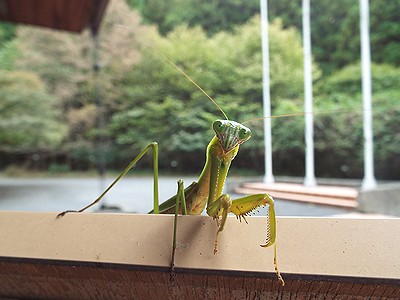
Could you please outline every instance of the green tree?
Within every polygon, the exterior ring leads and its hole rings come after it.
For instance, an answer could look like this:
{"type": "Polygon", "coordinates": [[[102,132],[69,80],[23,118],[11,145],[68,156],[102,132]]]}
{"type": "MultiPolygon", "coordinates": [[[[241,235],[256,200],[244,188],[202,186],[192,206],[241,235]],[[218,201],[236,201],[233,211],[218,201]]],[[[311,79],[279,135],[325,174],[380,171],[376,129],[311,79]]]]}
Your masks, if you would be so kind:
{"type": "Polygon", "coordinates": [[[15,43],[21,55],[16,67],[39,75],[45,83],[49,90],[56,100],[54,107],[62,116],[62,121],[67,125],[68,131],[62,145],[62,151],[70,163],[78,162],[73,167],[82,168],[88,167],[88,162],[92,161],[96,151],[96,140],[101,133],[97,128],[99,113],[103,114],[105,123],[112,114],[114,110],[119,109],[118,102],[121,96],[119,83],[133,67],[140,57],[139,45],[138,41],[139,37],[149,34],[155,30],[140,25],[140,18],[137,13],[130,10],[123,0],[111,2],[102,25],[99,41],[99,64],[100,70],[99,77],[95,78],[93,70],[93,54],[94,44],[89,32],[85,31],[80,35],[25,26],[18,27],[15,43]],[[95,95],[98,84],[103,106],[99,108],[99,102],[95,95]]]}
{"type": "Polygon", "coordinates": [[[54,99],[47,92],[44,85],[38,76],[32,73],[12,71],[2,71],[0,74],[0,151],[4,153],[26,153],[30,154],[39,151],[48,151],[57,147],[63,138],[65,131],[65,127],[60,123],[57,114],[53,111],[54,99]]]}
{"type": "Polygon", "coordinates": [[[0,49],[2,48],[4,44],[14,39],[15,35],[16,26],[14,24],[6,22],[2,23],[0,23],[0,49]]]}
{"type": "MultiPolygon", "coordinates": [[[[347,65],[355,62],[360,59],[360,32],[359,1],[347,0],[337,0],[335,1],[311,1],[311,21],[312,51],[315,58],[325,73],[329,74],[347,65]]],[[[398,40],[400,33],[400,21],[399,17],[400,5],[400,1],[385,0],[380,1],[370,1],[370,34],[372,58],[373,62],[391,64],[399,66],[400,62],[400,44],[398,40]]],[[[287,27],[293,26],[302,31],[301,0],[274,0],[269,2],[270,19],[280,18],[287,27]]]]}
{"type": "Polygon", "coordinates": [[[145,21],[151,24],[157,24],[161,34],[165,35],[179,25],[186,24],[192,27],[200,25],[207,34],[213,34],[222,31],[232,31],[235,26],[243,24],[260,11],[258,0],[250,0],[246,1],[236,0],[213,0],[209,1],[193,0],[178,0],[166,1],[152,0],[148,1],[136,0],[128,0],[128,3],[133,7],[139,10],[145,21]]]}
{"type": "Polygon", "coordinates": [[[0,49],[0,70],[8,70],[10,71],[15,69],[16,67],[15,66],[17,59],[20,55],[20,53],[18,49],[17,48],[16,43],[14,40],[10,40],[12,41],[5,42],[1,48],[0,49]]]}
{"type": "MultiPolygon", "coordinates": [[[[162,57],[155,59],[154,51],[147,51],[140,62],[126,78],[122,108],[113,117],[110,128],[111,133],[123,149],[129,149],[130,156],[141,149],[150,141],[158,141],[162,150],[161,159],[163,163],[177,162],[179,166],[189,166],[186,162],[190,160],[193,167],[198,169],[202,163],[206,146],[212,136],[211,125],[215,119],[223,117],[214,104],[187,79],[162,57]]],[[[155,36],[152,43],[157,51],[172,60],[217,101],[232,120],[243,121],[261,116],[262,78],[260,23],[259,17],[255,17],[243,26],[237,27],[232,33],[222,32],[210,37],[199,27],[189,28],[185,26],[178,27],[164,38],[155,36]]],[[[274,108],[280,107],[281,100],[285,99],[300,103],[303,89],[302,56],[301,42],[298,33],[292,29],[283,30],[279,21],[270,25],[271,53],[271,92],[274,108]]],[[[258,159],[262,157],[262,121],[252,124],[254,135],[251,143],[244,145],[248,157],[257,159],[244,159],[235,163],[252,167],[251,162],[259,167],[258,159]]],[[[315,77],[319,76],[318,69],[315,65],[315,77]]]]}
{"type": "MultiPolygon", "coordinates": [[[[152,0],[148,1],[138,0],[127,0],[131,6],[138,9],[146,22],[157,25],[161,33],[165,35],[179,25],[184,24],[191,26],[200,26],[210,35],[223,31],[232,31],[235,26],[243,24],[260,11],[259,1],[221,0],[206,1],[196,0],[176,0],[168,1],[152,0]]],[[[359,1],[349,0],[337,0],[335,1],[311,1],[311,18],[312,50],[314,57],[325,73],[329,74],[347,65],[358,61],[360,56],[359,17],[359,1]]],[[[372,56],[373,62],[392,64],[398,66],[400,62],[400,44],[397,38],[400,34],[400,24],[399,20],[400,2],[391,0],[382,0],[380,1],[370,1],[370,27],[372,56]]],[[[294,27],[302,32],[302,0],[268,0],[269,20],[281,19],[285,28],[294,27]]]]}
{"type": "Polygon", "coordinates": [[[0,70],[13,70],[15,67],[15,62],[19,54],[18,49],[17,51],[15,40],[14,42],[16,28],[13,24],[5,22],[6,23],[0,23],[0,70]]]}
{"type": "MultiPolygon", "coordinates": [[[[325,176],[337,176],[362,177],[363,173],[362,167],[363,163],[363,134],[361,80],[361,68],[360,64],[354,64],[334,73],[316,87],[318,96],[315,100],[318,110],[348,110],[349,113],[339,113],[325,114],[315,118],[315,132],[316,164],[318,173],[325,176]]],[[[400,85],[400,69],[392,66],[374,64],[372,68],[373,98],[373,121],[375,166],[378,178],[399,178],[398,170],[400,169],[400,156],[398,150],[400,146],[400,137],[397,133],[400,126],[400,122],[398,102],[400,98],[400,93],[398,89],[400,85]]]]}

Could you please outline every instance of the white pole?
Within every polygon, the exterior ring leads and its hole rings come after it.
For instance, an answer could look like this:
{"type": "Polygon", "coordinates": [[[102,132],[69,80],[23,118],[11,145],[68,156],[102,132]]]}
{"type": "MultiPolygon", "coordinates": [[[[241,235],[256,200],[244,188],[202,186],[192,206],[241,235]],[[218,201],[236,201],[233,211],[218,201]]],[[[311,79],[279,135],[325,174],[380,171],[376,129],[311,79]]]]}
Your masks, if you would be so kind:
{"type": "MultiPolygon", "coordinates": [[[[268,117],[271,116],[270,99],[270,84],[269,61],[269,50],[268,27],[268,0],[260,0],[261,16],[261,24],[262,46],[263,75],[263,107],[264,117],[268,117]]],[[[272,170],[272,146],[271,123],[271,118],[265,118],[264,121],[264,134],[265,156],[265,168],[264,183],[274,183],[274,178],[272,170]]]]}
{"type": "Polygon", "coordinates": [[[304,84],[305,106],[305,142],[306,146],[305,169],[305,174],[304,185],[309,186],[316,186],[316,181],[314,173],[314,154],[313,131],[313,116],[312,79],[312,71],[311,48],[310,18],[310,0],[303,0],[302,4],[303,16],[303,37],[304,59],[304,84]]]}
{"type": "Polygon", "coordinates": [[[372,92],[371,83],[371,62],[370,51],[369,28],[369,0],[360,0],[360,20],[361,42],[362,79],[363,111],[364,109],[363,120],[364,142],[364,177],[362,187],[365,190],[370,189],[374,189],[377,185],[374,175],[373,150],[372,108],[372,101],[371,96],[372,92]]]}

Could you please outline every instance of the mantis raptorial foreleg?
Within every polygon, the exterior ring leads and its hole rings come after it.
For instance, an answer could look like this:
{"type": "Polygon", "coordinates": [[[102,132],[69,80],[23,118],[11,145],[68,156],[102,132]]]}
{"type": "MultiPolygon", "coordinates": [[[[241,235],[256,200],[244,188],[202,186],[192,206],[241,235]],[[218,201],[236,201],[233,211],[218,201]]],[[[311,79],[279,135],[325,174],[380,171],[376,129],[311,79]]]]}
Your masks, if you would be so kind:
{"type": "Polygon", "coordinates": [[[267,232],[266,243],[259,246],[265,248],[274,245],[274,267],[277,275],[280,282],[284,285],[284,281],[277,266],[276,243],[276,222],[274,205],[274,201],[271,195],[267,194],[256,194],[236,199],[232,201],[229,195],[223,194],[207,208],[207,214],[209,215],[218,221],[219,225],[216,235],[214,246],[214,254],[217,253],[218,247],[218,235],[224,228],[226,221],[228,212],[234,213],[239,220],[243,219],[247,224],[246,216],[252,211],[259,207],[268,205],[268,215],[267,232]]]}
{"type": "MultiPolygon", "coordinates": [[[[231,208],[231,212],[235,214],[240,220],[241,216],[241,210],[245,209],[246,206],[250,206],[256,207],[257,203],[263,203],[262,207],[263,206],[268,205],[268,215],[267,230],[266,243],[259,245],[264,248],[274,245],[274,267],[278,278],[282,285],[285,284],[283,279],[278,268],[277,261],[276,236],[276,219],[275,214],[274,201],[271,195],[267,194],[255,194],[234,200],[231,208]]],[[[243,219],[247,222],[243,214],[243,219]]]]}

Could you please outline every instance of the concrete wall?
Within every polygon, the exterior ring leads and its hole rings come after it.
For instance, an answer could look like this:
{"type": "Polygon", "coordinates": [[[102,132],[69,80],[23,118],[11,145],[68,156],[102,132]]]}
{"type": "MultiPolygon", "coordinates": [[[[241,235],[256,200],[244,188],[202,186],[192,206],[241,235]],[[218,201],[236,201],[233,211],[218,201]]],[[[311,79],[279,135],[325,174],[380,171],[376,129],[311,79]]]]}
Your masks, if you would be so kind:
{"type": "Polygon", "coordinates": [[[362,212],[375,213],[396,216],[400,216],[400,183],[393,183],[387,184],[379,185],[376,189],[364,191],[361,190],[358,197],[359,208],[362,212]]]}

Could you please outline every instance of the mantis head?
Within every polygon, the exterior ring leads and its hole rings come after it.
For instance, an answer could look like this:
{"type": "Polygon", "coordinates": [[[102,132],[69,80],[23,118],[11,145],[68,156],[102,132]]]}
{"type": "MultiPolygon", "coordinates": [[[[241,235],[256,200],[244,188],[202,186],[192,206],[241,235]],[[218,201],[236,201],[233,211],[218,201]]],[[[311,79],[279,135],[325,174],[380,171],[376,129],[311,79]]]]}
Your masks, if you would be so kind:
{"type": "Polygon", "coordinates": [[[239,145],[250,139],[251,135],[252,135],[251,130],[247,127],[241,124],[234,121],[226,120],[216,120],[213,124],[213,129],[225,153],[230,151],[239,145]]]}

